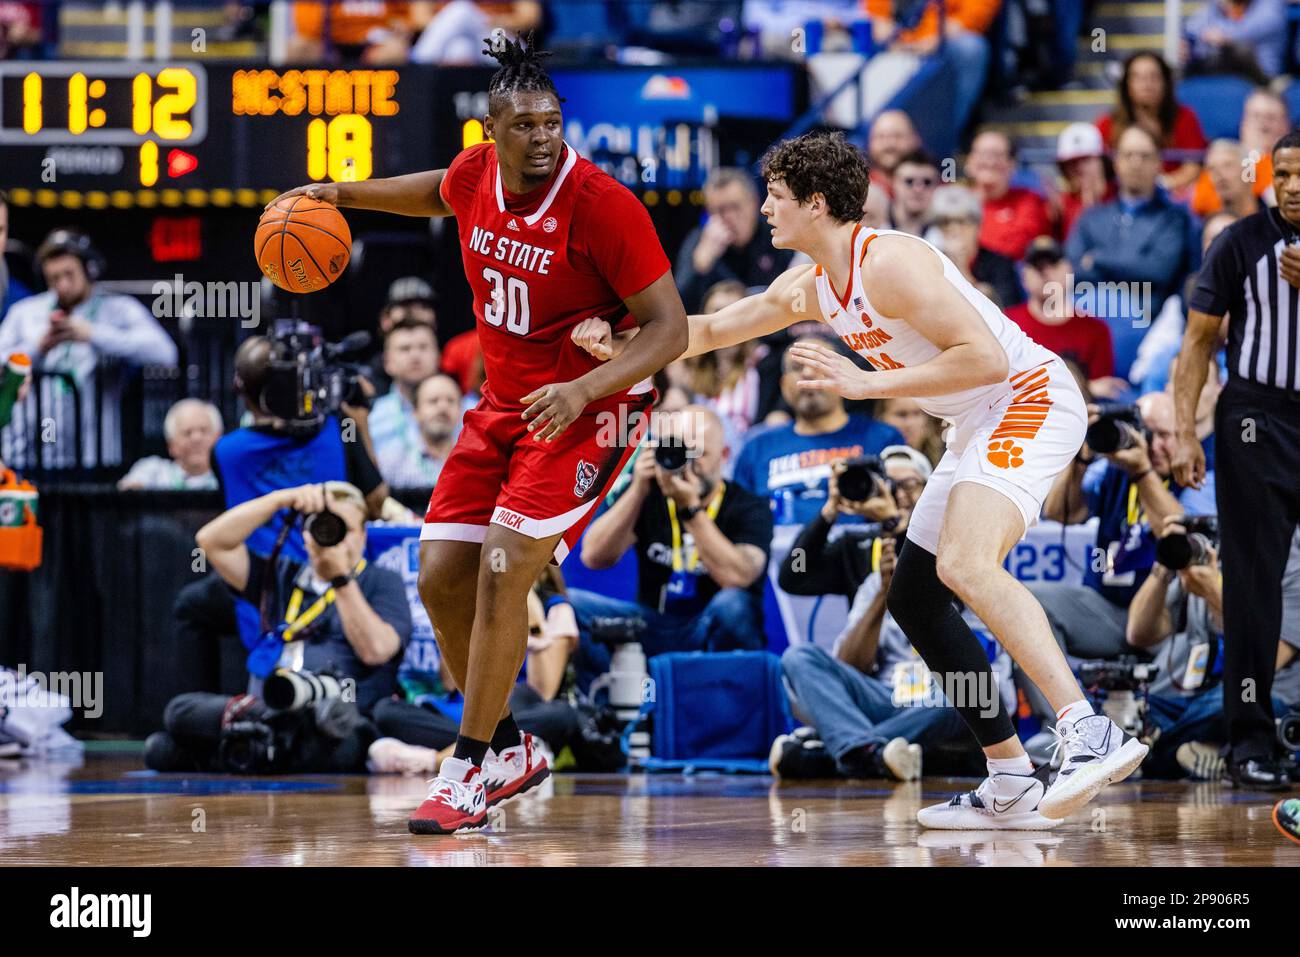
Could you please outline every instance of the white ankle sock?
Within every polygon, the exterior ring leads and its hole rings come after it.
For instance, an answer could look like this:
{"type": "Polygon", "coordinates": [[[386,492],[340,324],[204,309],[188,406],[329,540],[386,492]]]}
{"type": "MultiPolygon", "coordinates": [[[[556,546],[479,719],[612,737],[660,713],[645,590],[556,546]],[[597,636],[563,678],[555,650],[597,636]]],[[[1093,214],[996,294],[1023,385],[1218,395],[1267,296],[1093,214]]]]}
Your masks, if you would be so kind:
{"type": "Polygon", "coordinates": [[[989,776],[992,777],[997,774],[1007,774],[1028,775],[1033,773],[1033,767],[1032,763],[1027,755],[1023,754],[1019,757],[1006,759],[986,759],[989,776]]]}
{"type": "Polygon", "coordinates": [[[1057,727],[1064,723],[1072,724],[1077,721],[1095,714],[1093,707],[1087,700],[1081,699],[1074,702],[1057,712],[1057,727]]]}

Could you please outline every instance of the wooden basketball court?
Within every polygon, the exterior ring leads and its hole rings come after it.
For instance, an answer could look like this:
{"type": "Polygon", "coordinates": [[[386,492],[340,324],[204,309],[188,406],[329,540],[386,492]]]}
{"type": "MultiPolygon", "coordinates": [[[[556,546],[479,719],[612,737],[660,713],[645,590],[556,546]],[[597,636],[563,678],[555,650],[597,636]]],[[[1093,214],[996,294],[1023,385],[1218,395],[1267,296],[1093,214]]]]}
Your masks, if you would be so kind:
{"type": "Polygon", "coordinates": [[[555,775],[542,791],[499,809],[492,830],[458,837],[427,837],[408,834],[405,819],[423,796],[426,784],[419,778],[353,776],[277,778],[153,774],[132,754],[88,754],[82,767],[0,760],[0,864],[184,866],[313,865],[674,865],[1029,866],[1294,865],[1300,862],[1300,846],[1283,839],[1270,820],[1272,796],[1234,792],[1215,784],[1143,782],[1121,784],[1055,831],[1035,834],[921,831],[914,821],[914,810],[976,783],[972,780],[930,779],[907,785],[878,782],[781,782],[755,776],[555,775]]]}

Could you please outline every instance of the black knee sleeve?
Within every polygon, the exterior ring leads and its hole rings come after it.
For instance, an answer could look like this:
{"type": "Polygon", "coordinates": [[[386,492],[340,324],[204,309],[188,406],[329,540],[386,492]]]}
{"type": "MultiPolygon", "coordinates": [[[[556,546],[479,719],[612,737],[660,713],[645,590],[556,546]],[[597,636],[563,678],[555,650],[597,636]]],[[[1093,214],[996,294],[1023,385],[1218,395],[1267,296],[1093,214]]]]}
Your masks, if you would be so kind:
{"type": "Polygon", "coordinates": [[[901,548],[887,597],[887,608],[969,727],[982,747],[994,745],[1014,736],[1015,730],[1005,708],[984,646],[971,630],[954,604],[952,591],[938,578],[935,556],[908,539],[901,548]]]}

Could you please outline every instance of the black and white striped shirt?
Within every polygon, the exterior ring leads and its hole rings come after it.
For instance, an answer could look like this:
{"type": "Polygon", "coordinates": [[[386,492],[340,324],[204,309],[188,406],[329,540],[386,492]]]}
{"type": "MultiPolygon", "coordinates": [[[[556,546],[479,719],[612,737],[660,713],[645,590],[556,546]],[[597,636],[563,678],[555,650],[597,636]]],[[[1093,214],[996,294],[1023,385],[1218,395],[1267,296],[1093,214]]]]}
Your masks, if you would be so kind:
{"type": "Polygon", "coordinates": [[[1300,232],[1283,219],[1276,209],[1268,208],[1230,224],[1211,245],[1189,301],[1189,308],[1214,316],[1228,315],[1227,367],[1231,376],[1289,392],[1300,392],[1300,291],[1281,278],[1278,262],[1285,245],[1300,243],[1300,232]]]}

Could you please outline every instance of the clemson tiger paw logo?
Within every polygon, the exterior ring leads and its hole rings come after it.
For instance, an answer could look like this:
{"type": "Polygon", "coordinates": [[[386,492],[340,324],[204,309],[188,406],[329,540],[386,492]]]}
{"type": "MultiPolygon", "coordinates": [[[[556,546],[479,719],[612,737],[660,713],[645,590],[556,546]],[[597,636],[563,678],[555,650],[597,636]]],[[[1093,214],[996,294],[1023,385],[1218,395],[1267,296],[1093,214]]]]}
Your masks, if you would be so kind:
{"type": "Polygon", "coordinates": [[[1000,468],[1019,468],[1023,463],[1023,448],[1017,445],[1011,439],[990,445],[987,458],[994,466],[1000,468]]]}

